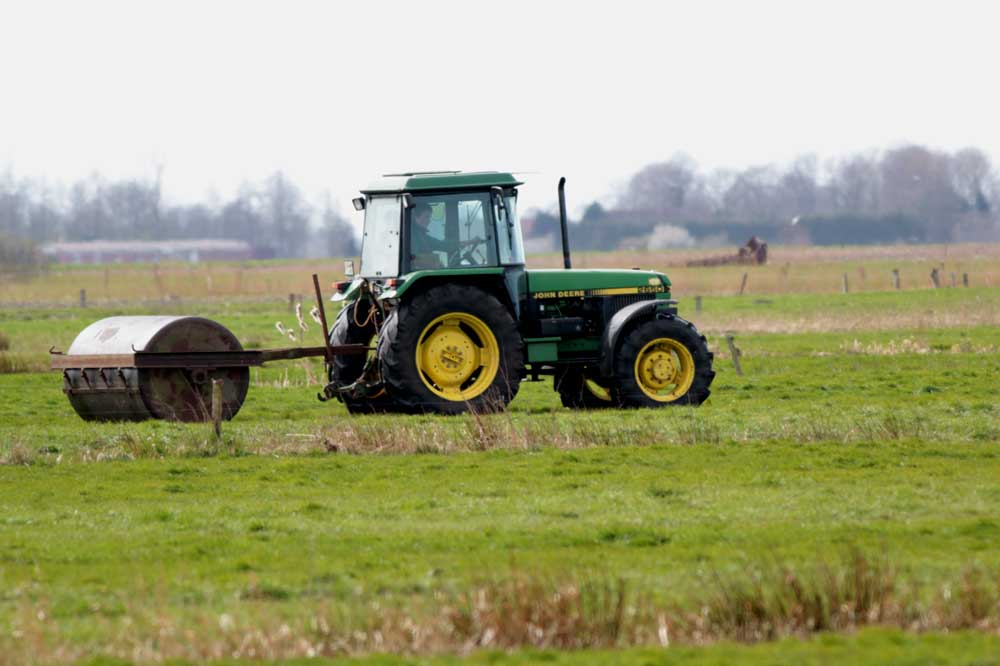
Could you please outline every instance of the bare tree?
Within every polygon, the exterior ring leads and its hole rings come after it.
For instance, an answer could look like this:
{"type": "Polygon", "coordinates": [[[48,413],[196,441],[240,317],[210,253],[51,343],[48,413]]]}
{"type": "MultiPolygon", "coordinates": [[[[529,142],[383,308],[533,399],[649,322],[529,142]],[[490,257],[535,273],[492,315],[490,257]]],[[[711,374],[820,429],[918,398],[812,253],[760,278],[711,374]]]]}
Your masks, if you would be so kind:
{"type": "Polygon", "coordinates": [[[684,209],[688,193],[695,179],[696,165],[689,157],[680,154],[675,156],[668,162],[649,165],[641,170],[630,180],[626,193],[626,200],[619,203],[625,208],[648,211],[665,220],[677,215],[684,209]]]}
{"type": "Polygon", "coordinates": [[[968,210],[981,214],[988,214],[991,210],[991,202],[988,195],[993,170],[989,157],[982,151],[976,148],[967,148],[956,152],[951,161],[952,183],[956,192],[962,199],[968,210]]]}
{"type": "Polygon", "coordinates": [[[826,189],[829,213],[863,215],[877,215],[880,211],[880,180],[881,176],[878,159],[873,155],[856,155],[836,163],[831,169],[831,175],[826,189]]]}
{"type": "Polygon", "coordinates": [[[337,212],[328,192],[325,197],[325,203],[322,215],[322,226],[321,233],[326,237],[326,250],[329,257],[354,257],[360,254],[360,248],[355,237],[353,228],[348,220],[337,212]]]}

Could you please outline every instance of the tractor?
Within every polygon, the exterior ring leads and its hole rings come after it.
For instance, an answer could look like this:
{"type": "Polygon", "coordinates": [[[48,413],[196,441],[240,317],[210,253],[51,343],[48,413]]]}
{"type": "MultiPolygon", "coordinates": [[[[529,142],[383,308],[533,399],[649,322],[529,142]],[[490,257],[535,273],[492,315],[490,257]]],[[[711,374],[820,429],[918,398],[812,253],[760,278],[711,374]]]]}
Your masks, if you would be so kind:
{"type": "Polygon", "coordinates": [[[351,260],[344,263],[348,279],[334,284],[333,300],[343,303],[329,334],[330,346],[368,345],[370,354],[332,356],[327,363],[329,382],[319,399],[339,399],[351,413],[391,412],[447,414],[502,411],[517,394],[520,382],[550,376],[564,406],[575,409],[699,405],[708,398],[715,373],[705,337],[678,315],[667,275],[656,271],[572,269],[568,238],[564,178],[559,181],[558,193],[564,269],[526,269],[517,199],[520,183],[511,172],[448,172],[391,173],[366,187],[352,203],[365,214],[360,266],[356,274],[351,260]]]}

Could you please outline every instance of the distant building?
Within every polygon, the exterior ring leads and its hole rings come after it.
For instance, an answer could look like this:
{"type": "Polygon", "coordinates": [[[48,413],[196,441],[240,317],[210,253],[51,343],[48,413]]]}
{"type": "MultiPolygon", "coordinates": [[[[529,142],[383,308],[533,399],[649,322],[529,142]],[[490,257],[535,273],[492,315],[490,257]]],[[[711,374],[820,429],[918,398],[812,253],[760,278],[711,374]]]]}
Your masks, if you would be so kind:
{"type": "Polygon", "coordinates": [[[43,255],[58,263],[98,264],[103,263],[152,263],[164,261],[184,261],[189,262],[246,260],[256,258],[253,247],[246,241],[213,239],[193,240],[145,241],[114,241],[62,242],[45,244],[40,248],[43,255]]]}

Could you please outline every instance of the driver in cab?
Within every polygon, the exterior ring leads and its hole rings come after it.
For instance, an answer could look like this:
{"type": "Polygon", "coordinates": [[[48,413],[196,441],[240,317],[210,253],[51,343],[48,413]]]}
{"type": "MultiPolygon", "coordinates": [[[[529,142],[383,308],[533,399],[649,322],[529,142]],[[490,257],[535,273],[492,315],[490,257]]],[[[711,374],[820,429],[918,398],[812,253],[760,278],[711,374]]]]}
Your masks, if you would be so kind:
{"type": "Polygon", "coordinates": [[[443,263],[441,259],[436,253],[442,252],[447,254],[454,250],[452,244],[431,235],[429,230],[432,214],[432,207],[424,202],[415,206],[411,214],[410,240],[411,264],[413,268],[441,268],[443,263]]]}
{"type": "Polygon", "coordinates": [[[484,243],[483,239],[478,237],[465,241],[455,241],[455,239],[440,239],[431,234],[429,228],[432,216],[432,207],[425,203],[418,203],[411,212],[410,241],[411,267],[415,269],[431,269],[448,267],[452,265],[466,264],[470,263],[468,259],[464,261],[459,253],[462,249],[484,243]]]}

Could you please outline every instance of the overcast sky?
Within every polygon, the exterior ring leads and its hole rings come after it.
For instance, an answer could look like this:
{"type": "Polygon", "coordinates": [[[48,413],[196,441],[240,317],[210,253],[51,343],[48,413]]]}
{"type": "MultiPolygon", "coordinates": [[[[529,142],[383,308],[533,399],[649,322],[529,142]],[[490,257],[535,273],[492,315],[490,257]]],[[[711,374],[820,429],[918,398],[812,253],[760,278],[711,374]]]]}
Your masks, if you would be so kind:
{"type": "Polygon", "coordinates": [[[0,4],[0,168],[12,167],[16,175],[67,182],[97,171],[108,177],[152,176],[162,164],[166,197],[178,203],[232,195],[243,180],[258,180],[281,168],[314,200],[328,189],[346,212],[357,189],[382,172],[435,169],[523,170],[522,207],[553,205],[557,178],[565,174],[572,207],[613,196],[639,167],[683,151],[705,168],[788,161],[805,152],[824,158],[911,142],[947,149],[978,145],[1000,162],[1000,108],[996,68],[1000,60],[1000,14],[991,2],[626,2],[297,2],[100,2],[21,1],[0,4]]]}

